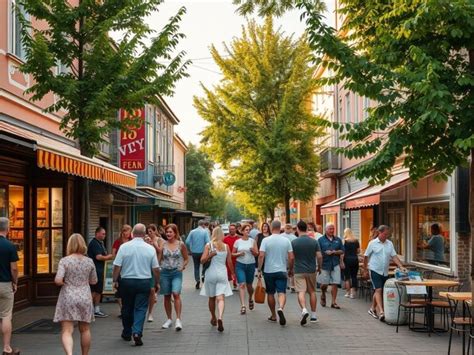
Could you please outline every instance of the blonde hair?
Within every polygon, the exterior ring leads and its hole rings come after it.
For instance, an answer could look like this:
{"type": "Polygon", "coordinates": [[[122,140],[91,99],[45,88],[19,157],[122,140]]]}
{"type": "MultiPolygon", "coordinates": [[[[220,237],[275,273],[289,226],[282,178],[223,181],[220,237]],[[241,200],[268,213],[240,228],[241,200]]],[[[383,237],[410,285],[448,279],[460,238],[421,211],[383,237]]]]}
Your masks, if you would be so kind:
{"type": "Polygon", "coordinates": [[[225,243],[223,242],[224,234],[221,228],[222,227],[217,227],[213,229],[211,240],[211,243],[216,245],[218,250],[222,251],[225,250],[225,243]]]}
{"type": "Polygon", "coordinates": [[[351,239],[356,239],[356,238],[353,233],[351,229],[350,228],[346,228],[344,231],[344,240],[351,239]]]}
{"type": "Polygon", "coordinates": [[[77,233],[73,233],[69,238],[67,244],[67,255],[70,255],[75,253],[85,255],[87,252],[87,247],[84,239],[81,234],[77,233]]]}

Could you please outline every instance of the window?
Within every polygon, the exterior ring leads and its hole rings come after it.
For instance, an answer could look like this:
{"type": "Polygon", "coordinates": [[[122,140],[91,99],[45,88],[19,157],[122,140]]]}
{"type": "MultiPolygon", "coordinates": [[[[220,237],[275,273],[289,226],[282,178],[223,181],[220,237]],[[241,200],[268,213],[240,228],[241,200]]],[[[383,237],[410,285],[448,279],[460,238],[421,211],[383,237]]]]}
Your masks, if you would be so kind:
{"type": "Polygon", "coordinates": [[[148,158],[149,162],[154,162],[154,133],[153,122],[150,118],[150,120],[147,124],[148,138],[147,136],[148,142],[147,146],[148,152],[148,158]]]}
{"type": "Polygon", "coordinates": [[[68,66],[60,61],[60,60],[57,61],[56,70],[56,75],[67,74],[70,72],[68,66]]]}
{"type": "Polygon", "coordinates": [[[414,238],[413,243],[414,255],[413,259],[418,262],[445,267],[450,267],[450,237],[449,202],[438,202],[432,203],[413,205],[412,209],[413,213],[413,234],[414,238]]]}
{"type": "Polygon", "coordinates": [[[339,104],[338,121],[339,123],[343,123],[342,106],[342,99],[339,99],[339,104]]]}
{"type": "Polygon", "coordinates": [[[363,100],[363,119],[366,119],[368,116],[369,115],[368,110],[370,107],[370,99],[366,97],[364,97],[363,100]]]}
{"type": "Polygon", "coordinates": [[[345,96],[345,123],[350,123],[351,121],[351,106],[350,93],[347,93],[345,96]]]}
{"type": "Polygon", "coordinates": [[[155,107],[155,137],[154,141],[156,156],[156,162],[158,163],[160,160],[161,151],[160,148],[160,139],[161,119],[161,115],[159,111],[155,107]]]}
{"type": "MultiPolygon", "coordinates": [[[[22,60],[26,60],[26,55],[24,47],[22,43],[21,34],[22,26],[20,21],[20,17],[18,11],[17,4],[16,0],[11,0],[10,25],[10,52],[22,60]]],[[[26,20],[30,20],[28,14],[24,11],[22,7],[18,10],[22,13],[26,20]]]]}
{"type": "Polygon", "coordinates": [[[354,123],[358,123],[359,121],[359,95],[358,97],[355,93],[354,96],[354,123]]]}
{"type": "MultiPolygon", "coordinates": [[[[8,214],[10,221],[9,239],[15,246],[17,250],[19,258],[18,265],[19,276],[23,276],[25,272],[25,268],[24,264],[25,260],[25,218],[25,214],[24,191],[24,187],[20,186],[10,185],[8,188],[8,214]]],[[[2,210],[2,204],[1,200],[6,201],[5,189],[0,189],[0,210],[2,210]]]]}
{"type": "Polygon", "coordinates": [[[63,188],[37,188],[36,193],[37,200],[36,207],[36,239],[37,273],[56,273],[59,261],[63,255],[63,188]]]}

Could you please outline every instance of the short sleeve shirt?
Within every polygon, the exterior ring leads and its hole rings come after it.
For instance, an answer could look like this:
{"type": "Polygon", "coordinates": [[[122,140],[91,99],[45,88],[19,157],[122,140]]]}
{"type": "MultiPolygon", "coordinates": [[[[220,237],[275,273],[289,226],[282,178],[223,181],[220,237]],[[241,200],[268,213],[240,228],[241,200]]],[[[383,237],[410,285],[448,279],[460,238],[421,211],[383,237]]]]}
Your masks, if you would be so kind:
{"type": "Polygon", "coordinates": [[[344,251],[344,247],[341,238],[334,236],[331,241],[326,235],[324,235],[318,239],[318,240],[323,257],[322,269],[324,270],[331,271],[338,265],[340,264],[340,255],[327,255],[325,251],[337,251],[341,250],[344,251]]]}
{"type": "Polygon", "coordinates": [[[265,261],[264,272],[268,273],[287,272],[288,257],[288,253],[293,251],[292,246],[288,239],[279,235],[274,235],[264,238],[260,247],[260,251],[265,252],[265,261]]]}
{"type": "Polygon", "coordinates": [[[314,239],[307,235],[303,235],[291,241],[295,258],[294,272],[297,274],[304,273],[316,273],[316,254],[320,249],[319,243],[314,239]]]}
{"type": "Polygon", "coordinates": [[[90,241],[88,248],[87,254],[93,261],[97,271],[98,276],[99,275],[103,274],[104,267],[105,263],[105,261],[100,261],[96,259],[96,255],[101,255],[105,256],[107,255],[107,251],[105,247],[103,242],[99,240],[95,238],[90,241]]]}
{"type": "Polygon", "coordinates": [[[7,240],[4,236],[0,236],[0,282],[12,282],[11,267],[10,262],[15,262],[19,260],[18,254],[15,245],[11,241],[7,240]]]}
{"type": "Polygon", "coordinates": [[[150,279],[152,276],[152,269],[158,268],[159,266],[155,248],[148,244],[141,238],[135,238],[128,242],[123,244],[118,252],[113,264],[121,267],[121,272],[120,274],[122,278],[139,279],[150,279]]]}
{"type": "Polygon", "coordinates": [[[238,252],[242,252],[246,253],[242,256],[237,257],[237,261],[243,264],[254,264],[255,262],[255,258],[251,251],[255,243],[256,243],[254,239],[249,238],[248,240],[240,239],[239,239],[234,243],[234,247],[237,251],[238,252]]]}
{"type": "MultiPolygon", "coordinates": [[[[122,238],[120,237],[114,241],[112,248],[117,250],[115,251],[118,252],[120,248],[121,245],[125,243],[126,242],[122,242],[122,238]]],[[[132,239],[130,238],[128,241],[129,241],[132,239]]]]}
{"type": "Polygon", "coordinates": [[[389,267],[391,258],[397,255],[392,242],[389,239],[382,243],[378,237],[370,242],[365,252],[365,256],[369,257],[369,262],[368,266],[370,270],[384,276],[388,276],[389,267]]]}

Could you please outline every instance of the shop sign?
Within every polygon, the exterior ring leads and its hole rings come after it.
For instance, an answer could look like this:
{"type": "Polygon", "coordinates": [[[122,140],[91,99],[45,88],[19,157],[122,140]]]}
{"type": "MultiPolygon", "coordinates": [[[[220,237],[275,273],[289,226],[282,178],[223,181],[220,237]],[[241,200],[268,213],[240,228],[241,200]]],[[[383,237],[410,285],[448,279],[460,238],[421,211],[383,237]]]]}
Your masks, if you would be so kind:
{"type": "MultiPolygon", "coordinates": [[[[140,117],[141,125],[137,128],[131,128],[128,130],[122,130],[120,136],[119,150],[120,160],[120,168],[124,170],[137,171],[145,170],[146,161],[145,138],[145,109],[136,110],[135,116],[140,117]]],[[[128,117],[128,113],[124,110],[120,110],[120,120],[122,121],[128,117]]]]}

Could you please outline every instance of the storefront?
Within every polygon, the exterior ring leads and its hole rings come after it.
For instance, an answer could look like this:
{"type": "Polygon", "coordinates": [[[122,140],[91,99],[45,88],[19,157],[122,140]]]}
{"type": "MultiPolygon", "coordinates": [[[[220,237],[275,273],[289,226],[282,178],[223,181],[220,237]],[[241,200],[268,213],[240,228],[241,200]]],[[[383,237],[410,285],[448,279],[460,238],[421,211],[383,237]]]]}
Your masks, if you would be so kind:
{"type": "Polygon", "coordinates": [[[67,237],[74,232],[81,231],[82,223],[83,200],[81,187],[85,178],[99,180],[106,184],[135,185],[135,178],[133,174],[123,173],[118,169],[99,160],[82,157],[77,149],[73,147],[73,143],[60,137],[56,140],[36,131],[34,127],[21,127],[0,121],[0,215],[9,217],[11,229],[8,238],[15,244],[20,259],[18,263],[19,273],[18,291],[15,295],[15,309],[22,308],[32,304],[36,305],[49,304],[55,302],[59,289],[54,283],[54,277],[60,260],[65,254],[67,237]]]}

